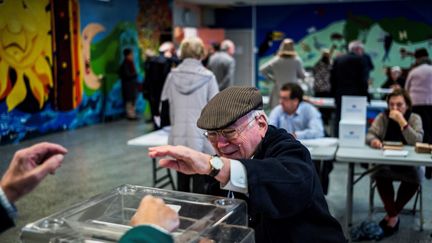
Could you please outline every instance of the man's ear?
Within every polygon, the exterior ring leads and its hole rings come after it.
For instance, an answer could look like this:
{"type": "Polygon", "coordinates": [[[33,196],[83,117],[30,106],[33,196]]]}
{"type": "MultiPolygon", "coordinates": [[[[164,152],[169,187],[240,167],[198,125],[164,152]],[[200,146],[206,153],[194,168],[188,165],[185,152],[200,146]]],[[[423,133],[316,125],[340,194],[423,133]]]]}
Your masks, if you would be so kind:
{"type": "Polygon", "coordinates": [[[265,117],[260,117],[258,121],[258,125],[259,133],[262,139],[264,138],[266,133],[267,133],[268,127],[267,121],[266,121],[265,117]]]}
{"type": "Polygon", "coordinates": [[[265,128],[267,128],[268,125],[265,117],[264,116],[260,116],[258,119],[258,125],[260,129],[265,128]]]}

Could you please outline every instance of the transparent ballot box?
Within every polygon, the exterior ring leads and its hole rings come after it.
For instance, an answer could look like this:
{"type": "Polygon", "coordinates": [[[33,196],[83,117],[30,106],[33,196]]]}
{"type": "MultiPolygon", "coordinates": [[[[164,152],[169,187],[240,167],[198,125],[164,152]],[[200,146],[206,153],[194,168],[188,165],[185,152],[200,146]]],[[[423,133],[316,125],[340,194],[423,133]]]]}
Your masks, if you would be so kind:
{"type": "Polygon", "coordinates": [[[101,194],[47,217],[28,224],[21,231],[21,242],[93,242],[117,242],[126,231],[130,229],[129,222],[136,210],[142,198],[146,195],[151,195],[162,198],[168,205],[179,213],[180,221],[180,226],[173,234],[176,242],[215,242],[254,242],[254,231],[247,227],[247,207],[245,202],[241,200],[205,195],[173,191],[132,185],[123,185],[109,192],[101,194]]]}

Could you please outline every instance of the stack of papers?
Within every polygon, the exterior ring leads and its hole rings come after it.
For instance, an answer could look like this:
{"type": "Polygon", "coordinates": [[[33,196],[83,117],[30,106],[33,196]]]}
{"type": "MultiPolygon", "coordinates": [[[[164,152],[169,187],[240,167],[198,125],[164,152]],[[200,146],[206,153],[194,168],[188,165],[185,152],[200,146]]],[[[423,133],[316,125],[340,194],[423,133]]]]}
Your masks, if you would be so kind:
{"type": "Polygon", "coordinates": [[[405,157],[407,156],[409,151],[405,150],[383,150],[383,155],[387,157],[405,157]]]}

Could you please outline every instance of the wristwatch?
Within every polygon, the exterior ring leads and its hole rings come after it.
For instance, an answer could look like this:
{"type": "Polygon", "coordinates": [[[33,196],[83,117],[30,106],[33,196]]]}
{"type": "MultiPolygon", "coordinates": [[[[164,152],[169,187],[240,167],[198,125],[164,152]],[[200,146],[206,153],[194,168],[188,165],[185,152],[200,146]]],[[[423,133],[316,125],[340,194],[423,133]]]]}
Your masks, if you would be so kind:
{"type": "Polygon", "coordinates": [[[224,162],[222,160],[219,156],[212,156],[212,157],[209,162],[211,167],[211,171],[208,175],[214,177],[218,175],[220,171],[223,167],[224,166],[224,162]]]}

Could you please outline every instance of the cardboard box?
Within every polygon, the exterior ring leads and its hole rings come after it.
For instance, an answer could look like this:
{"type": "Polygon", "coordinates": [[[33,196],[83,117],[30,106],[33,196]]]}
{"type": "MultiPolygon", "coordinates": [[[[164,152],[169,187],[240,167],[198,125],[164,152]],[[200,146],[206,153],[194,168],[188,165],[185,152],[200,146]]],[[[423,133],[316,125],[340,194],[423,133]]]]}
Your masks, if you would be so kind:
{"type": "Polygon", "coordinates": [[[366,121],[367,102],[367,98],[362,96],[342,96],[341,118],[341,120],[353,120],[358,121],[356,120],[366,121]]]}
{"type": "Polygon", "coordinates": [[[342,120],[341,120],[339,124],[339,146],[342,147],[361,147],[365,146],[366,128],[366,121],[342,120]]]}
{"type": "Polygon", "coordinates": [[[432,146],[429,144],[425,143],[421,143],[417,142],[415,145],[415,151],[418,153],[431,153],[432,146]]]}

